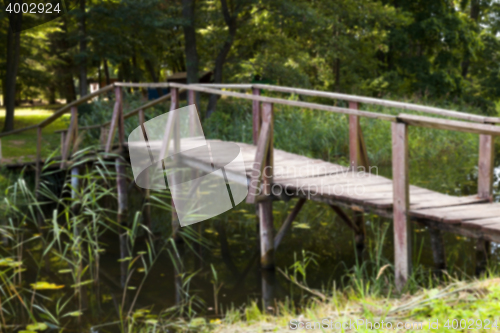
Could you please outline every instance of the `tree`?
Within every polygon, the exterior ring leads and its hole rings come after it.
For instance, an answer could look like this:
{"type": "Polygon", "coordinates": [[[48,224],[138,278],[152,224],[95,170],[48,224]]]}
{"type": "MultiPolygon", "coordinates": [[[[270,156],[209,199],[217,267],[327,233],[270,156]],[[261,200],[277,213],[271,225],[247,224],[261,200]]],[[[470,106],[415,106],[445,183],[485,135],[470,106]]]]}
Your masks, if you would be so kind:
{"type": "MultiPolygon", "coordinates": [[[[228,32],[225,37],[222,45],[219,50],[216,58],[213,73],[214,71],[214,83],[222,83],[223,77],[223,68],[235,40],[238,24],[240,24],[249,18],[251,5],[254,1],[244,0],[237,0],[231,1],[231,11],[226,0],[220,0],[220,9],[224,22],[227,27],[228,32]],[[240,17],[241,22],[237,21],[240,17]]],[[[207,105],[206,117],[209,117],[215,110],[218,98],[218,95],[210,95],[208,106],[207,105]]]]}
{"type": "Polygon", "coordinates": [[[80,70],[80,97],[84,97],[88,94],[87,83],[87,43],[86,20],[86,0],[80,0],[80,6],[79,29],[79,35],[80,60],[79,64],[80,70]]]}
{"type": "Polygon", "coordinates": [[[14,119],[15,105],[16,87],[17,75],[19,66],[20,44],[20,34],[22,23],[22,10],[18,13],[11,13],[9,16],[9,20],[10,26],[8,27],[6,51],[6,67],[5,92],[5,100],[6,116],[3,130],[5,133],[14,129],[14,119]]]}
{"type": "Polygon", "coordinates": [[[185,21],[183,25],[184,37],[184,45],[186,62],[187,76],[187,83],[198,83],[199,79],[199,64],[196,40],[195,21],[195,0],[182,0],[182,14],[185,21]]]}

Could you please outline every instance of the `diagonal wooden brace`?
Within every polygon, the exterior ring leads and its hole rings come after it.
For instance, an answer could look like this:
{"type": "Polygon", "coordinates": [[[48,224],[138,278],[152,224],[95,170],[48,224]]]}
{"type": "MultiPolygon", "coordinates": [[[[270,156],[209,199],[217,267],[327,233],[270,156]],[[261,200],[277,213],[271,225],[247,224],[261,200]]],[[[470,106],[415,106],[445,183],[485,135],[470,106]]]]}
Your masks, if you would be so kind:
{"type": "Polygon", "coordinates": [[[330,206],[336,213],[347,226],[357,233],[360,231],[358,227],[349,217],[340,207],[334,205],[330,205],[330,206]]]}
{"type": "Polygon", "coordinates": [[[274,250],[276,250],[283,238],[290,228],[292,223],[302,208],[307,199],[301,197],[293,209],[287,217],[283,223],[277,235],[275,236],[274,241],[274,250]]]}

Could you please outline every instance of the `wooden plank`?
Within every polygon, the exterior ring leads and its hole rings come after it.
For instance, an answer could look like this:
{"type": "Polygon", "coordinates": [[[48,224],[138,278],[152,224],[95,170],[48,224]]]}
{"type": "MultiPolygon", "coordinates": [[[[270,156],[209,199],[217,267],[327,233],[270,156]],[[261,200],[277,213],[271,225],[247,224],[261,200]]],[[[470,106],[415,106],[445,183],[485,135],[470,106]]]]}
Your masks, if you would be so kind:
{"type": "Polygon", "coordinates": [[[216,89],[212,89],[196,85],[189,85],[189,88],[186,84],[170,83],[171,88],[172,87],[182,88],[195,90],[201,92],[218,95],[227,96],[243,99],[252,100],[274,104],[294,106],[304,108],[317,110],[321,110],[334,113],[345,114],[350,114],[370,118],[383,120],[393,122],[397,121],[395,116],[379,113],[369,112],[365,111],[353,110],[346,108],[332,106],[313,103],[296,101],[284,99],[250,95],[251,94],[245,94],[227,91],[221,91],[216,89]]]}
{"type": "Polygon", "coordinates": [[[413,198],[410,202],[410,207],[411,211],[421,209],[449,207],[469,204],[478,203],[484,203],[489,200],[481,198],[474,196],[457,197],[446,195],[440,195],[436,194],[436,195],[429,197],[425,197],[420,200],[414,201],[413,198]]]}
{"type": "Polygon", "coordinates": [[[395,108],[423,112],[448,117],[482,123],[500,123],[500,118],[496,117],[487,117],[456,111],[452,111],[444,109],[420,105],[395,101],[380,99],[369,97],[360,96],[329,92],[296,88],[287,87],[263,84],[253,84],[252,87],[255,88],[272,91],[276,91],[300,95],[320,97],[343,100],[347,101],[374,105],[378,105],[395,108]]]}
{"type": "Polygon", "coordinates": [[[397,291],[402,291],[411,273],[411,228],[409,216],[409,188],[408,155],[408,128],[406,124],[402,123],[392,123],[392,145],[393,177],[394,194],[393,214],[395,262],[396,285],[397,291]]]}
{"type": "Polygon", "coordinates": [[[296,204],[283,223],[279,231],[275,237],[274,240],[274,250],[276,251],[286,233],[289,231],[293,221],[294,221],[296,217],[302,208],[306,200],[302,198],[300,198],[296,204]]]}
{"type": "MultiPolygon", "coordinates": [[[[253,126],[252,129],[253,141],[254,145],[257,145],[260,128],[261,124],[260,115],[261,112],[260,107],[260,102],[253,99],[252,104],[252,122],[253,126]]],[[[252,91],[253,95],[258,96],[260,95],[260,89],[252,89],[252,91]]]]}
{"type": "Polygon", "coordinates": [[[403,122],[410,125],[431,128],[437,129],[452,130],[471,133],[493,135],[500,135],[500,127],[492,125],[486,124],[479,124],[461,121],[442,119],[435,118],[423,116],[419,116],[404,114],[398,115],[398,119],[403,122]]]}
{"type": "Polygon", "coordinates": [[[478,196],[492,201],[493,199],[493,191],[492,187],[493,183],[494,155],[494,137],[490,135],[480,135],[479,142],[479,152],[478,175],[478,196]]]}

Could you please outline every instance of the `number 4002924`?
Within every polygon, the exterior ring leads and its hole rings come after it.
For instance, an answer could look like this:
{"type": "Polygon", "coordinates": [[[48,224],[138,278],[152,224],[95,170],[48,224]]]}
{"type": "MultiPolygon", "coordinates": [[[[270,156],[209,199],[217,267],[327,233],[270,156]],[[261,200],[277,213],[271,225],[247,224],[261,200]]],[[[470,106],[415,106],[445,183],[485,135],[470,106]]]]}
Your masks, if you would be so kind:
{"type": "Polygon", "coordinates": [[[42,14],[46,14],[59,13],[61,12],[59,3],[55,4],[55,6],[51,3],[14,3],[10,2],[5,10],[10,13],[17,13],[42,14]]]}

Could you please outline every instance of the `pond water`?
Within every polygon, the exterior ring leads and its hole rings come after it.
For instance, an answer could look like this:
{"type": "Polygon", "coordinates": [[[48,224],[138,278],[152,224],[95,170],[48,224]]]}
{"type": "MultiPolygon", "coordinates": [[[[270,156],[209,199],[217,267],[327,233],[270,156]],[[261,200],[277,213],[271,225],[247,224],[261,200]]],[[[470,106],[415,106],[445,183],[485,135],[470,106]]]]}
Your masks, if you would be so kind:
{"type": "MultiPolygon", "coordinates": [[[[275,254],[276,271],[260,270],[255,206],[242,203],[226,214],[182,229],[186,242],[175,245],[165,241],[170,233],[170,212],[152,207],[152,226],[155,241],[147,243],[144,231],[136,240],[132,252],[124,258],[118,235],[110,231],[103,233],[100,241],[99,274],[93,277],[88,284],[83,283],[82,295],[79,306],[82,310],[81,316],[69,325],[82,323],[96,331],[114,331],[119,329],[117,322],[121,308],[147,309],[156,315],[171,316],[190,316],[190,310],[208,318],[215,318],[231,309],[242,309],[253,302],[260,308],[270,312],[278,311],[277,302],[293,302],[297,308],[306,303],[310,293],[289,281],[293,276],[305,287],[326,291],[349,285],[349,276],[354,273],[353,267],[357,266],[353,233],[327,205],[308,201],[296,219],[290,232],[286,235],[275,254]],[[152,265],[148,260],[151,247],[155,248],[156,256],[152,265]],[[148,262],[144,271],[143,261],[148,262]]],[[[392,221],[372,214],[365,214],[367,234],[365,254],[366,274],[374,275],[374,271],[393,261],[393,248],[392,221]]],[[[66,267],[59,256],[51,256],[41,264],[39,259],[46,245],[40,242],[33,242],[23,249],[26,270],[23,274],[24,286],[43,280],[67,286],[74,284],[74,278],[62,269],[66,267]]],[[[475,241],[458,235],[443,233],[449,273],[461,276],[473,276],[475,268],[475,241]]],[[[423,171],[417,169],[412,175],[416,183],[424,183],[430,188],[437,187],[443,192],[466,195],[476,192],[474,170],[466,174],[457,172],[453,186],[444,187],[431,179],[440,179],[439,172],[431,177],[423,171]]],[[[432,274],[433,266],[429,235],[425,227],[413,224],[413,263],[422,274],[432,274]]],[[[288,202],[275,202],[273,215],[276,230],[296,203],[295,199],[288,202]]],[[[144,195],[132,187],[129,193],[129,211],[141,210],[144,195]]],[[[67,289],[41,291],[44,296],[54,299],[66,299],[73,293],[67,289]]],[[[493,245],[491,265],[496,265],[500,252],[493,245]]],[[[390,177],[390,168],[379,168],[379,174],[390,177]]],[[[500,167],[495,172],[495,189],[499,185],[500,167]]],[[[54,310],[54,303],[47,300],[48,307],[54,310]]],[[[145,312],[136,315],[146,317],[145,312]]],[[[134,216],[129,216],[131,224],[134,216]]],[[[393,274],[390,269],[385,274],[393,274]]]]}

